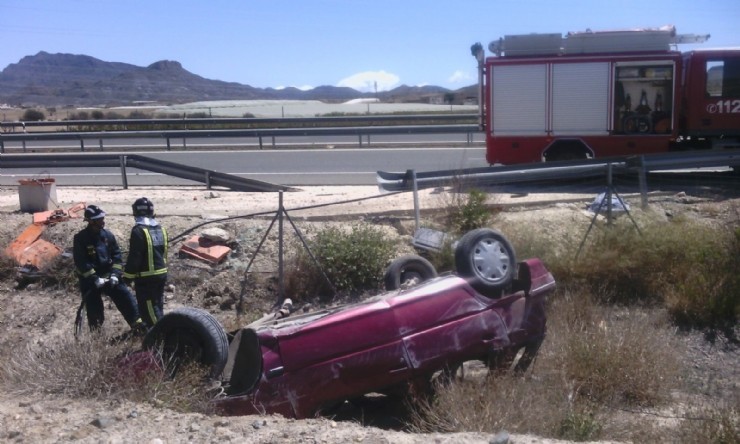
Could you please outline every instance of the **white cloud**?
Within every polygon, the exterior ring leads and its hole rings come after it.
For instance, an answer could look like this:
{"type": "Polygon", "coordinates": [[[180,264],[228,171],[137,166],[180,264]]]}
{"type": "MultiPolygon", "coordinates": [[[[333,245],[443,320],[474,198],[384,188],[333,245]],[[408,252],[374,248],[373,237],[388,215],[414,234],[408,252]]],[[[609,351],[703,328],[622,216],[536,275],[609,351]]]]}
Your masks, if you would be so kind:
{"type": "Polygon", "coordinates": [[[353,75],[340,80],[336,85],[340,87],[349,87],[364,92],[374,92],[376,87],[376,81],[377,83],[377,91],[384,91],[392,89],[395,86],[399,84],[400,79],[397,75],[390,73],[380,70],[382,71],[369,71],[357,73],[353,75]]]}
{"type": "MultiPolygon", "coordinates": [[[[306,91],[314,89],[314,87],[309,85],[306,85],[302,86],[296,86],[294,87],[302,91],[306,91]]],[[[278,86],[273,89],[280,90],[287,88],[286,86],[278,86]]]]}
{"type": "Polygon", "coordinates": [[[448,82],[453,83],[459,83],[468,82],[472,80],[472,77],[467,73],[463,71],[459,70],[457,70],[448,78],[448,82]]]}

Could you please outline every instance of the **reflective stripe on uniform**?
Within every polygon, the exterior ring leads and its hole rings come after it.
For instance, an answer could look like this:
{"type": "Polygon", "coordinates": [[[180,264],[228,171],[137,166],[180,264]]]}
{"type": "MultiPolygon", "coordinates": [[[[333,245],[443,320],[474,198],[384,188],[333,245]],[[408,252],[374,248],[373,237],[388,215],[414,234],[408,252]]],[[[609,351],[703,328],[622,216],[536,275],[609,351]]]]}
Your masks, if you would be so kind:
{"type": "MultiPolygon", "coordinates": [[[[154,269],[154,248],[150,233],[147,229],[143,230],[147,244],[147,271],[140,272],[135,276],[140,277],[156,276],[159,275],[166,274],[167,270],[166,266],[160,269],[154,269]]],[[[164,253],[163,260],[166,265],[167,251],[167,235],[163,227],[162,229],[164,240],[164,253]]]]}

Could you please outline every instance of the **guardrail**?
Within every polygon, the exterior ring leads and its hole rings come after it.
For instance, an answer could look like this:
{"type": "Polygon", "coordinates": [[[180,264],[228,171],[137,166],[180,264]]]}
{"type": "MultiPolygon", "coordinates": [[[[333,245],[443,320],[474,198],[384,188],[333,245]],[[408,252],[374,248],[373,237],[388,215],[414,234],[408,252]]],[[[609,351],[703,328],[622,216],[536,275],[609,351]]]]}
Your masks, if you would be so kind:
{"type": "Polygon", "coordinates": [[[272,146],[275,147],[275,137],[316,136],[357,136],[359,147],[363,147],[363,137],[366,136],[369,144],[369,136],[374,135],[415,134],[467,134],[466,143],[470,145],[473,139],[473,134],[479,132],[477,125],[415,125],[411,126],[403,125],[380,126],[340,127],[249,129],[172,130],[73,132],[46,132],[8,133],[0,134],[0,153],[5,153],[5,142],[20,142],[24,153],[27,149],[27,141],[67,141],[72,140],[79,141],[81,151],[86,151],[85,141],[98,141],[98,149],[102,151],[104,147],[103,140],[114,139],[132,139],[137,138],[162,139],[166,140],[166,149],[171,150],[171,139],[182,139],[185,146],[187,139],[202,138],[257,138],[259,142],[259,148],[263,150],[263,138],[272,138],[272,146]]]}
{"type": "Polygon", "coordinates": [[[25,168],[46,168],[83,167],[87,168],[100,167],[120,167],[123,188],[128,189],[127,167],[140,169],[189,180],[205,184],[209,189],[213,186],[219,186],[238,191],[259,192],[294,191],[294,188],[241,177],[229,174],[152,158],[140,155],[87,154],[77,155],[64,154],[48,155],[13,155],[0,155],[0,169],[25,168]]]}
{"type": "Polygon", "coordinates": [[[604,158],[580,161],[566,161],[521,165],[498,166],[467,169],[415,172],[410,170],[405,172],[390,172],[378,171],[376,177],[379,187],[386,191],[411,191],[415,188],[419,189],[444,186],[461,181],[473,185],[498,185],[516,183],[603,176],[610,171],[615,174],[626,173],[636,173],[640,175],[641,188],[644,188],[645,173],[654,171],[708,167],[733,167],[740,168],[740,150],[723,150],[680,152],[634,156],[604,158]]]}
{"type": "Polygon", "coordinates": [[[9,129],[14,132],[18,129],[37,127],[86,127],[90,128],[116,126],[170,126],[203,127],[221,125],[235,125],[251,127],[260,126],[313,126],[320,124],[327,126],[345,126],[349,124],[356,124],[377,125],[384,122],[391,123],[416,122],[428,125],[444,122],[454,122],[477,123],[478,114],[451,114],[437,114],[379,115],[321,117],[308,118],[298,117],[264,118],[178,118],[156,119],[104,119],[82,120],[42,121],[30,121],[0,122],[0,127],[4,130],[9,129]]]}

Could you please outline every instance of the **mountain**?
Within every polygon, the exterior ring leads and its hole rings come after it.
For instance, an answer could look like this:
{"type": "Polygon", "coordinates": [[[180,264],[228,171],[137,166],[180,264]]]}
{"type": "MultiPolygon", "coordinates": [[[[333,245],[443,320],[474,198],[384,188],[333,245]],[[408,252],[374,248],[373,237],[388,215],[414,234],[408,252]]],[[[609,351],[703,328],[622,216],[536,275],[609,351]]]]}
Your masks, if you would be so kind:
{"type": "MultiPolygon", "coordinates": [[[[166,104],[218,100],[318,100],[336,102],[359,98],[377,97],[373,93],[364,93],[345,87],[321,86],[305,91],[294,88],[277,89],[271,88],[257,88],[237,83],[207,79],[185,70],[179,62],[165,60],[156,62],[146,67],[117,62],[106,62],[86,55],[52,54],[42,51],[35,55],[22,58],[18,63],[8,65],[0,74],[0,102],[16,106],[96,106],[127,105],[144,102],[154,102],[166,104]]],[[[429,101],[431,96],[438,96],[450,93],[447,89],[435,86],[413,87],[403,86],[377,94],[384,101],[412,102],[429,101]]],[[[463,100],[466,92],[453,93],[456,103],[463,100]]]]}

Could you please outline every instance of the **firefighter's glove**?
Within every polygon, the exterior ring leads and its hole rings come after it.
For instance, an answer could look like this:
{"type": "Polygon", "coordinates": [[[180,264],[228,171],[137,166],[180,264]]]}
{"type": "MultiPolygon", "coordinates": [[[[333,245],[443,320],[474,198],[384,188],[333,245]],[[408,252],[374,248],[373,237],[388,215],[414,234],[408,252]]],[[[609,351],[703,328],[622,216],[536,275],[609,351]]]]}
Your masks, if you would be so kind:
{"type": "Polygon", "coordinates": [[[119,281],[118,277],[114,275],[113,275],[109,278],[109,282],[111,287],[115,287],[118,285],[119,281]]]}
{"type": "Polygon", "coordinates": [[[99,277],[97,277],[95,281],[95,284],[96,288],[101,288],[105,285],[105,281],[103,278],[99,277]]]}

